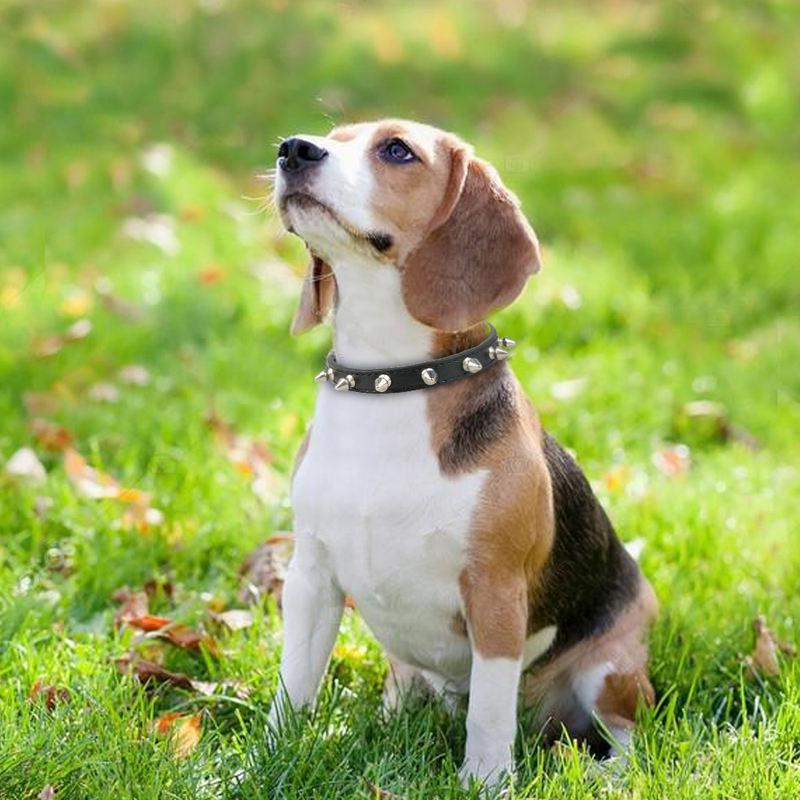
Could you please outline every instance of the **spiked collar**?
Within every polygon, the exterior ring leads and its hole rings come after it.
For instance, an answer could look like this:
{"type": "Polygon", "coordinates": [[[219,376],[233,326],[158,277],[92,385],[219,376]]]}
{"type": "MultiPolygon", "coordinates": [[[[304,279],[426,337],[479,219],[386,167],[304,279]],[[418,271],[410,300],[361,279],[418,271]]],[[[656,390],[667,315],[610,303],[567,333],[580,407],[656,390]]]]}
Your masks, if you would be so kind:
{"type": "Polygon", "coordinates": [[[386,394],[424,389],[470,377],[507,358],[516,343],[511,338],[499,337],[495,328],[488,323],[489,334],[481,343],[473,347],[441,358],[409,365],[365,370],[348,367],[338,362],[333,351],[328,354],[325,368],[314,377],[317,382],[331,382],[337,391],[351,391],[376,394],[386,394]]]}

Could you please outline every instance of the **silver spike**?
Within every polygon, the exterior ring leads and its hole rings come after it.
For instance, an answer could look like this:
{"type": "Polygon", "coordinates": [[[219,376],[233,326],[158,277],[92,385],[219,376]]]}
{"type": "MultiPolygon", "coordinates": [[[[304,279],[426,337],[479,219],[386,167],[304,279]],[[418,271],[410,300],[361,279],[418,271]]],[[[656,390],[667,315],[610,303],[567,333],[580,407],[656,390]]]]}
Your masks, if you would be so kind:
{"type": "Polygon", "coordinates": [[[332,368],[327,368],[326,372],[327,376],[327,380],[332,383],[334,379],[334,372],[332,368]]]}
{"type": "Polygon", "coordinates": [[[438,375],[436,371],[432,368],[427,368],[422,370],[421,375],[422,380],[426,385],[431,386],[436,384],[438,380],[438,375]]]}
{"type": "Polygon", "coordinates": [[[386,392],[390,387],[392,382],[390,376],[385,374],[381,374],[375,379],[374,386],[376,391],[380,393],[386,392]]]}
{"type": "Polygon", "coordinates": [[[502,337],[498,339],[498,343],[501,347],[505,348],[510,349],[514,348],[517,344],[515,340],[507,337],[502,337]]]}
{"type": "Polygon", "coordinates": [[[475,373],[479,372],[482,368],[482,364],[478,359],[471,357],[467,357],[463,359],[462,366],[464,370],[470,373],[475,373]]]}
{"type": "Polygon", "coordinates": [[[324,382],[328,380],[328,369],[320,371],[313,379],[317,382],[324,382]]]}
{"type": "Polygon", "coordinates": [[[354,387],[355,382],[352,375],[347,375],[344,377],[339,379],[335,384],[334,388],[338,391],[349,391],[350,388],[354,387]]]}
{"type": "Polygon", "coordinates": [[[503,360],[507,359],[510,355],[509,351],[503,347],[497,346],[493,346],[489,348],[489,354],[490,358],[498,360],[503,360]]]}

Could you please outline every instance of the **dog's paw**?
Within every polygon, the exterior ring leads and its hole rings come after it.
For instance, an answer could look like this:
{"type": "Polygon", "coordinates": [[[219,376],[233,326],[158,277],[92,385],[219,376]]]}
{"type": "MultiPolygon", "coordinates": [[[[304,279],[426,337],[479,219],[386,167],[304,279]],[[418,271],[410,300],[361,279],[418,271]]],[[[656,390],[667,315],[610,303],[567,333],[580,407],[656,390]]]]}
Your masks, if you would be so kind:
{"type": "Polygon", "coordinates": [[[504,795],[507,790],[509,783],[513,780],[514,766],[513,761],[503,755],[488,754],[479,756],[467,755],[459,771],[460,782],[464,788],[468,788],[474,783],[478,783],[481,787],[483,793],[495,797],[504,795]]]}

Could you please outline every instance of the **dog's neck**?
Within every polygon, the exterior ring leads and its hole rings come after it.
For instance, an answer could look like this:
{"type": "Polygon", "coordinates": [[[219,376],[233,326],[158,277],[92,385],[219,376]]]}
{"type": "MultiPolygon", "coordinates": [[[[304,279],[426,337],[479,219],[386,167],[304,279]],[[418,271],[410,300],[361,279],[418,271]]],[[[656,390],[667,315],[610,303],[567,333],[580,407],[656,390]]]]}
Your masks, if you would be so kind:
{"type": "Polygon", "coordinates": [[[479,343],[486,335],[486,325],[482,322],[460,332],[444,332],[425,325],[414,318],[407,309],[402,297],[400,273],[393,265],[364,257],[357,257],[332,265],[337,283],[337,304],[334,316],[334,350],[338,361],[348,366],[366,369],[397,366],[425,361],[467,349],[479,343]]]}
{"type": "Polygon", "coordinates": [[[354,368],[368,368],[416,363],[433,358],[434,330],[415,320],[405,307],[402,297],[399,271],[392,265],[365,257],[353,256],[345,262],[331,264],[337,283],[337,303],[334,315],[334,348],[338,361],[354,368]]]}

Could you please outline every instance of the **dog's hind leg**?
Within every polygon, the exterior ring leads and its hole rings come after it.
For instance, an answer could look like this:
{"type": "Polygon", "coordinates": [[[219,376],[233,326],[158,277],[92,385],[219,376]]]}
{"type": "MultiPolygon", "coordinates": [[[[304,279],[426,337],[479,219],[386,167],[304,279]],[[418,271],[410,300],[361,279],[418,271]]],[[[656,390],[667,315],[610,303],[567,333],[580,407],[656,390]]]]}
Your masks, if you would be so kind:
{"type": "Polygon", "coordinates": [[[393,713],[399,710],[406,698],[415,695],[428,693],[431,689],[420,670],[388,654],[389,668],[384,683],[382,703],[384,710],[388,713],[393,713]]]}

